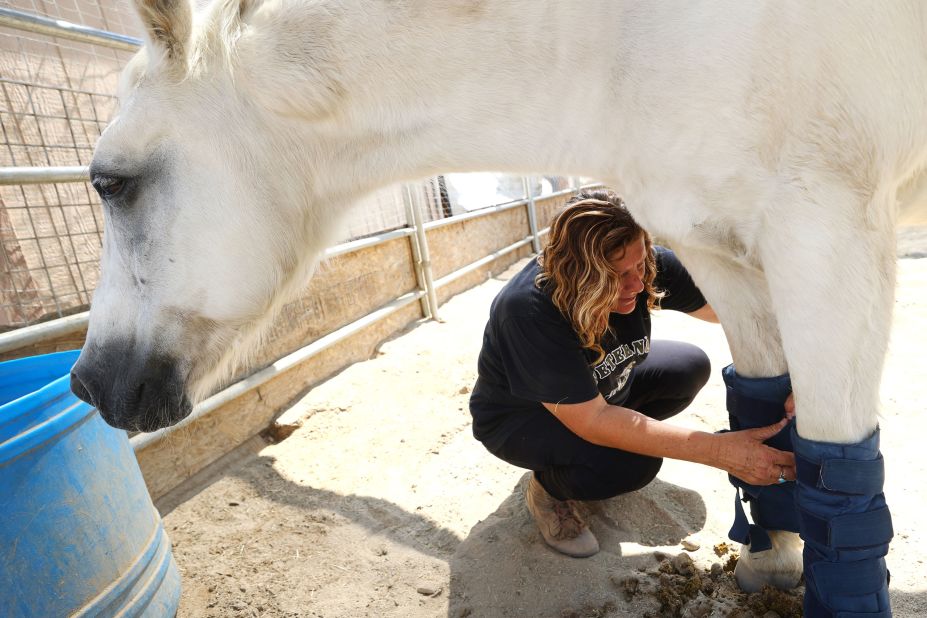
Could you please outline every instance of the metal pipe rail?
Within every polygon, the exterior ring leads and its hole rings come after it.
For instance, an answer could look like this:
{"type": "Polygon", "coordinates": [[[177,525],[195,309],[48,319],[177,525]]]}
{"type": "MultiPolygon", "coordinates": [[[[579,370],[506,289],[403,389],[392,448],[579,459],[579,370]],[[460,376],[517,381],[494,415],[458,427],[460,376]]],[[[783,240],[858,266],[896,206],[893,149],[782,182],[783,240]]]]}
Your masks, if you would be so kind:
{"type": "Polygon", "coordinates": [[[89,166],[34,167],[18,166],[16,167],[0,167],[0,185],[16,185],[84,182],[89,181],[89,166]]]}
{"type": "Polygon", "coordinates": [[[89,321],[89,311],[68,316],[20,328],[0,334],[0,353],[5,353],[82,331],[86,329],[89,321]]]}
{"type": "Polygon", "coordinates": [[[399,238],[409,237],[415,235],[415,229],[408,227],[402,228],[377,234],[367,237],[350,241],[325,249],[323,253],[323,259],[329,259],[344,254],[366,248],[371,247],[399,238]]]}
{"type": "Polygon", "coordinates": [[[0,8],[0,26],[8,27],[13,29],[86,43],[127,51],[137,51],[143,43],[140,39],[76,24],[63,20],[50,18],[8,8],[0,8]]]}

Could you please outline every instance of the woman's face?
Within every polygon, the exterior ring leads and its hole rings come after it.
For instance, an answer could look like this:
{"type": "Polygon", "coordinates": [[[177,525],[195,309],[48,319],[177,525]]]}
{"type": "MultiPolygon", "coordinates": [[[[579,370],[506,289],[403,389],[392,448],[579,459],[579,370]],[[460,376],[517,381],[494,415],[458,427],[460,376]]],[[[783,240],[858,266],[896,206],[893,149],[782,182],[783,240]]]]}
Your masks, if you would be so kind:
{"type": "Polygon", "coordinates": [[[626,314],[633,312],[637,301],[637,297],[644,289],[643,279],[645,272],[645,263],[646,251],[644,238],[640,237],[614,253],[609,260],[616,274],[620,279],[620,291],[611,308],[611,312],[626,314]]]}

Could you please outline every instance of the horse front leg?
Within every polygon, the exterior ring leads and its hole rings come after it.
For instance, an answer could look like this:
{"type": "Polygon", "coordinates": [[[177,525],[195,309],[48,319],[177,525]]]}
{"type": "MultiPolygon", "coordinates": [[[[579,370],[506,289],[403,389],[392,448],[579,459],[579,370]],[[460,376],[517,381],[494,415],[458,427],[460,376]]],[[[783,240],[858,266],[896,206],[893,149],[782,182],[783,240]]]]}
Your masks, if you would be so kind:
{"type": "Polygon", "coordinates": [[[815,197],[812,184],[800,194],[777,202],[757,243],[795,390],[797,429],[792,435],[798,477],[796,495],[804,546],[805,616],[890,616],[885,557],[893,534],[890,514],[882,491],[884,476],[877,421],[880,382],[890,329],[895,279],[894,231],[891,216],[892,200],[886,198],[878,203],[859,203],[851,192],[833,187],[815,197]]]}
{"type": "MultiPolygon", "coordinates": [[[[740,263],[729,257],[702,249],[676,247],[677,252],[720,318],[728,340],[734,363],[722,371],[728,391],[727,404],[732,429],[743,429],[776,423],[784,414],[784,402],[791,390],[787,364],[764,276],[759,269],[740,263]]],[[[735,522],[730,537],[742,543],[740,557],[735,570],[735,577],[740,587],[747,592],[759,591],[765,584],[788,590],[798,585],[802,574],[802,544],[798,534],[798,520],[794,505],[794,485],[763,487],[750,486],[738,479],[730,478],[735,487],[735,522]],[[754,525],[747,521],[741,496],[748,501],[754,525]]],[[[770,445],[783,450],[792,450],[787,433],[783,432],[770,441],[770,445]]]]}

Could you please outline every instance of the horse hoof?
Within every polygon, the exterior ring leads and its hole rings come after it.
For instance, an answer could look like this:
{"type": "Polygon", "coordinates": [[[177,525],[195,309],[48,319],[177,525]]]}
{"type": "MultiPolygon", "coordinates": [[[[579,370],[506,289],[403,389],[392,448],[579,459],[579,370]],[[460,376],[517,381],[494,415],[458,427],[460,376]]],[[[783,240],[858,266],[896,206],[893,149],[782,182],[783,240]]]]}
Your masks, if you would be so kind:
{"type": "Polygon", "coordinates": [[[774,571],[761,571],[756,568],[756,561],[745,557],[745,552],[735,565],[734,576],[736,581],[741,590],[747,593],[760,592],[765,585],[784,590],[788,590],[797,587],[801,581],[802,570],[788,572],[774,571]]]}

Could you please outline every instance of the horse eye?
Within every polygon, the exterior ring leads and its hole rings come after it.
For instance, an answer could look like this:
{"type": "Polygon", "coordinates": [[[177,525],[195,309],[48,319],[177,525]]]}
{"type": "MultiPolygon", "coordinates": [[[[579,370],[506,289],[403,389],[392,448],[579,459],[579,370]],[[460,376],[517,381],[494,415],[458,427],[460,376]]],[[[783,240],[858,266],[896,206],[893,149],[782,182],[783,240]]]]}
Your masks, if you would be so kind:
{"type": "Polygon", "coordinates": [[[111,199],[117,197],[124,189],[127,183],[127,179],[118,177],[101,175],[97,174],[92,178],[91,183],[102,199],[111,199]]]}

